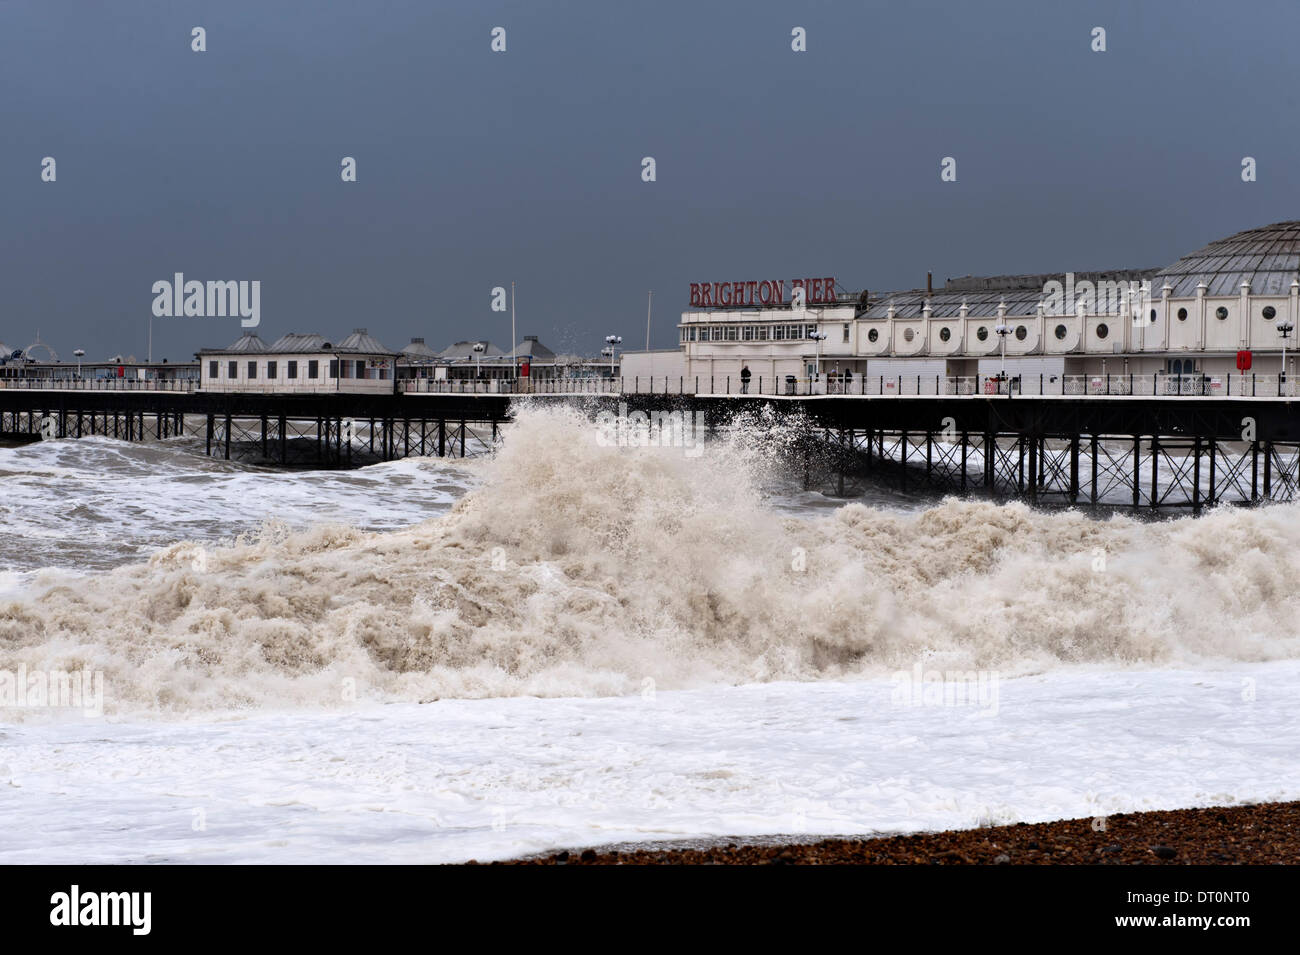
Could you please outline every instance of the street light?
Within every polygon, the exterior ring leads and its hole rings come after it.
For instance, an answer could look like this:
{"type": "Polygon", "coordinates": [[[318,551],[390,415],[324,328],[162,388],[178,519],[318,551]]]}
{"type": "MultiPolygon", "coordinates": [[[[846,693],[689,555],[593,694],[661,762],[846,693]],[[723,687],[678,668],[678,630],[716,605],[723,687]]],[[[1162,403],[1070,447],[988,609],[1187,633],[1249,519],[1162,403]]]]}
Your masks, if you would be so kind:
{"type": "Polygon", "coordinates": [[[1005,368],[1005,356],[1006,340],[1011,331],[1011,327],[1004,323],[999,323],[994,330],[1000,339],[1001,361],[1000,382],[1006,382],[1008,389],[1008,398],[1012,395],[1009,381],[1007,379],[1005,368]]]}
{"type": "Polygon", "coordinates": [[[613,378],[615,370],[614,365],[614,359],[616,347],[622,343],[623,339],[621,336],[611,334],[606,336],[605,340],[607,344],[606,348],[602,350],[602,355],[608,354],[610,358],[610,377],[613,378]]]}
{"type": "Polygon", "coordinates": [[[81,359],[84,357],[85,353],[84,349],[78,348],[74,350],[74,356],[78,359],[77,370],[77,376],[79,380],[81,377],[81,359]]]}
{"type": "Polygon", "coordinates": [[[817,342],[816,367],[816,376],[820,377],[821,347],[821,343],[829,336],[815,327],[813,330],[808,332],[808,338],[817,342]]]}
{"type": "Polygon", "coordinates": [[[485,350],[485,345],[481,342],[477,342],[471,347],[475,354],[476,368],[476,379],[481,379],[481,366],[480,357],[485,350]]]}
{"type": "Polygon", "coordinates": [[[1286,344],[1290,334],[1294,329],[1294,324],[1288,320],[1283,319],[1277,322],[1275,326],[1282,339],[1282,359],[1281,372],[1279,376],[1279,397],[1281,394],[1286,382],[1286,344]]]}

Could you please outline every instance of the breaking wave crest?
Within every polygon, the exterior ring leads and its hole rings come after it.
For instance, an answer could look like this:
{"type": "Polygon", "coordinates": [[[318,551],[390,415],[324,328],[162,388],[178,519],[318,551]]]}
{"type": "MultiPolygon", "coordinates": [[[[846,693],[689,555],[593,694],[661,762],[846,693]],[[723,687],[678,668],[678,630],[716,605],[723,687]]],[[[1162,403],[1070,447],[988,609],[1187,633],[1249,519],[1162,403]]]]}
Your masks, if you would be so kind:
{"type": "Polygon", "coordinates": [[[760,489],[772,461],[753,430],[740,428],[696,457],[674,448],[606,447],[592,423],[570,410],[525,410],[472,489],[445,515],[409,528],[381,533],[328,525],[297,532],[269,524],[260,534],[216,547],[190,542],[165,547],[145,562],[78,577],[46,575],[16,599],[0,600],[0,669],[103,670],[108,711],[171,715],[240,707],[344,705],[353,685],[359,699],[404,700],[512,695],[599,695],[715,684],[873,676],[923,661],[933,667],[1029,672],[1081,662],[1158,665],[1293,657],[1300,653],[1292,557],[1300,547],[1297,508],[1224,509],[1199,518],[1150,523],[952,499],[913,514],[852,504],[806,517],[776,510],[760,489]]]}

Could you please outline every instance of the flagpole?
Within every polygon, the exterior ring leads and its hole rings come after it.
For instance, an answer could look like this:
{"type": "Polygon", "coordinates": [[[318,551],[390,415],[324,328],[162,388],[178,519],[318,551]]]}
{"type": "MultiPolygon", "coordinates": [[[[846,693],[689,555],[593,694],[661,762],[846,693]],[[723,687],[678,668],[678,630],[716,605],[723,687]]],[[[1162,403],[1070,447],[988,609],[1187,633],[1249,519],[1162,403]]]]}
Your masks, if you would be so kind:
{"type": "Polygon", "coordinates": [[[646,338],[646,350],[650,351],[651,308],[652,304],[653,290],[648,291],[647,315],[646,338]]]}
{"type": "Polygon", "coordinates": [[[515,311],[515,287],[516,283],[512,279],[511,286],[511,294],[512,346],[511,350],[512,360],[512,378],[518,379],[518,364],[516,351],[517,345],[515,311]]]}

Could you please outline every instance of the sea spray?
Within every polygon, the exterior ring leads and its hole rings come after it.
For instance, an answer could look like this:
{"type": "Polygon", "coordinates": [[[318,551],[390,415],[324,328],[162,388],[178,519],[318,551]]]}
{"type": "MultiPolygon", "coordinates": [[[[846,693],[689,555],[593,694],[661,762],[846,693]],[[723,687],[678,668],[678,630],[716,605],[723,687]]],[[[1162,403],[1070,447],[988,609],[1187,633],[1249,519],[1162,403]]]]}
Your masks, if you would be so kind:
{"type": "Polygon", "coordinates": [[[479,466],[478,483],[445,516],[383,534],[328,523],[295,532],[281,527],[218,547],[183,541],[159,550],[146,562],[29,587],[0,601],[0,669],[103,671],[108,714],[153,712],[167,716],[238,707],[344,707],[358,700],[409,701],[507,695],[599,695],[746,682],[884,677],[922,661],[927,670],[997,670],[1003,677],[1083,662],[1175,666],[1205,661],[1289,658],[1300,653],[1291,557],[1300,545],[1296,506],[1221,510],[1199,517],[1152,524],[954,498],[913,514],[852,504],[804,518],[780,513],[760,489],[779,461],[770,427],[735,427],[694,458],[677,447],[609,447],[590,420],[575,411],[535,407],[522,410],[501,450],[479,466]]]}

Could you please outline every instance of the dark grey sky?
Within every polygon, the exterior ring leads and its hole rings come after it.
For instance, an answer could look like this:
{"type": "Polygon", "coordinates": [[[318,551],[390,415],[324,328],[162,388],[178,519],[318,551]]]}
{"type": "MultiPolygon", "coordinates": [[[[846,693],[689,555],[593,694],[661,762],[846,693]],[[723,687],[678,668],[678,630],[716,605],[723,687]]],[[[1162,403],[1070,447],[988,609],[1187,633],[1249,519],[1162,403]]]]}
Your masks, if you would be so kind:
{"type": "MultiPolygon", "coordinates": [[[[4,293],[0,341],[22,348],[39,332],[66,360],[78,345],[97,358],[121,350],[143,356],[154,282],[182,270],[189,279],[261,279],[263,337],[313,329],[334,337],[361,325],[393,347],[422,334],[436,347],[471,336],[508,344],[509,317],[490,311],[491,288],[518,281],[519,335],[536,334],[555,349],[596,352],[609,331],[643,343],[646,289],[655,289],[654,345],[669,346],[691,282],[834,275],[848,289],[911,287],[952,275],[1156,266],[1236,230],[1300,216],[1296,38],[1300,33],[1300,3],[1278,2],[824,2],[326,2],[0,1],[0,175],[4,293]],[[357,157],[359,182],[340,181],[342,156],[357,157]],[[957,183],[940,182],[941,157],[957,158],[957,183]],[[58,182],[40,182],[40,159],[57,158],[58,182]],[[1258,159],[1258,182],[1240,181],[1242,156],[1258,159]],[[507,28],[508,52],[489,51],[493,26],[507,28]],[[807,28],[808,53],[790,51],[792,27],[807,28]],[[208,52],[190,51],[191,27],[206,27],[208,52]],[[1106,27],[1108,52],[1090,52],[1090,30],[1106,27]],[[658,182],[641,182],[641,157],[656,157],[658,182]]],[[[155,319],[154,356],[187,359],[195,348],[238,338],[238,319],[155,319]]]]}

